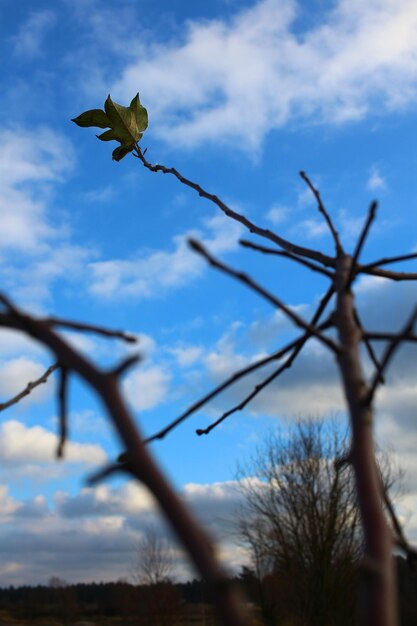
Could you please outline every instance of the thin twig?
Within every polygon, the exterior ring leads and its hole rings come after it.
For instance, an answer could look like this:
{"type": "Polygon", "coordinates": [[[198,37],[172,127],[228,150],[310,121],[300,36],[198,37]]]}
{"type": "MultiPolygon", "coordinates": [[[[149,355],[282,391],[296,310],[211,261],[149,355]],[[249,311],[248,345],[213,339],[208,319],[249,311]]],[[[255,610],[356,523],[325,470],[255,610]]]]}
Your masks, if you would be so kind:
{"type": "Polygon", "coordinates": [[[131,472],[129,471],[126,463],[117,462],[106,466],[103,468],[89,475],[86,482],[89,486],[93,486],[98,483],[109,477],[121,472],[131,472]]]}
{"type": "Polygon", "coordinates": [[[341,456],[335,458],[334,461],[334,467],[336,471],[340,472],[347,468],[350,465],[352,465],[352,456],[350,450],[348,453],[344,454],[341,456]]]}
{"type": "Polygon", "coordinates": [[[138,342],[138,337],[124,331],[115,330],[97,325],[90,324],[82,322],[77,322],[70,320],[63,319],[55,317],[47,317],[39,320],[52,327],[62,327],[80,331],[86,331],[101,335],[110,338],[117,338],[130,343],[134,343],[138,342]]]}
{"type": "Polygon", "coordinates": [[[61,365],[60,372],[60,378],[58,394],[59,406],[59,429],[60,435],[57,450],[57,457],[62,459],[65,444],[67,439],[68,433],[67,404],[68,376],[68,369],[61,365]]]}
{"type": "Polygon", "coordinates": [[[417,549],[410,545],[405,535],[401,524],[397,516],[392,502],[387,489],[384,484],[380,471],[378,469],[380,477],[380,485],[385,505],[390,517],[393,528],[395,532],[395,539],[398,546],[406,553],[408,562],[411,562],[417,560],[417,549]]]}
{"type": "Polygon", "coordinates": [[[417,253],[412,253],[393,257],[386,257],[365,265],[360,266],[362,270],[365,269],[371,269],[379,267],[385,265],[405,261],[415,259],[417,259],[417,253]]]}
{"type": "MultiPolygon", "coordinates": [[[[371,361],[374,365],[378,372],[380,365],[368,336],[365,332],[362,325],[357,309],[354,309],[354,315],[355,321],[357,325],[361,332],[363,341],[369,357],[371,361]]],[[[379,384],[385,384],[385,379],[381,374],[379,377],[379,384]]]]}
{"type": "MultiPolygon", "coordinates": [[[[139,340],[138,336],[122,331],[91,324],[53,317],[46,317],[44,318],[34,318],[40,323],[44,324],[50,328],[61,327],[71,329],[78,331],[85,331],[90,332],[109,338],[113,338],[120,339],[129,343],[137,343],[139,340]]],[[[8,313],[0,312],[6,322],[8,313]]],[[[0,301],[4,301],[3,296],[0,296],[0,301]]]]}
{"type": "Polygon", "coordinates": [[[16,395],[7,401],[0,404],[0,411],[2,411],[17,403],[32,392],[31,391],[42,384],[46,383],[49,377],[53,372],[57,370],[59,366],[58,361],[49,367],[37,380],[28,383],[26,387],[20,392],[16,395]]]}
{"type": "Polygon", "coordinates": [[[146,160],[139,146],[137,144],[133,155],[140,160],[147,169],[153,172],[160,172],[173,175],[183,184],[193,189],[202,197],[206,198],[217,206],[224,214],[245,226],[251,232],[268,239],[287,251],[312,259],[322,264],[327,267],[335,267],[335,259],[329,256],[308,248],[299,246],[279,236],[270,230],[259,227],[243,215],[238,213],[230,208],[217,196],[206,191],[198,184],[184,177],[174,168],[168,168],[159,164],[153,165],[146,160]]]}
{"type": "MultiPolygon", "coordinates": [[[[368,331],[364,331],[364,337],[370,340],[381,341],[391,341],[395,340],[397,333],[380,332],[368,331]]],[[[417,342],[417,335],[410,332],[402,338],[402,341],[411,342],[417,342]]]]}
{"type": "Polygon", "coordinates": [[[346,289],[349,289],[354,278],[356,274],[358,260],[367,236],[369,232],[371,225],[375,218],[378,205],[376,201],[373,201],[370,206],[366,220],[357,242],[356,247],[353,254],[352,259],[351,267],[349,277],[346,284],[346,289]]]}
{"type": "Polygon", "coordinates": [[[329,214],[325,208],[322,201],[320,194],[317,188],[316,189],[307,175],[304,171],[300,171],[300,176],[306,183],[312,192],[317,202],[319,211],[323,216],[328,226],[332,236],[335,244],[336,252],[337,256],[343,255],[343,248],[340,241],[339,235],[333,223],[329,214]]]}
{"type": "Polygon", "coordinates": [[[120,362],[117,366],[113,367],[110,371],[111,374],[116,377],[120,377],[125,374],[127,370],[136,365],[142,360],[141,354],[134,354],[127,357],[120,362]]]}
{"type": "MultiPolygon", "coordinates": [[[[153,435],[145,439],[144,443],[149,443],[158,439],[162,439],[170,432],[185,420],[226,389],[242,378],[275,360],[278,360],[299,344],[306,341],[307,333],[306,333],[274,353],[254,362],[238,371],[224,381],[199,400],[186,409],[180,416],[171,422],[165,427],[153,435]]],[[[126,459],[122,454],[118,461],[125,461],[126,459]]]]}
{"type": "Polygon", "coordinates": [[[356,267],[355,275],[362,273],[374,276],[381,277],[396,281],[410,281],[417,280],[417,272],[409,273],[411,272],[398,272],[376,268],[372,268],[368,269],[366,266],[358,265],[356,267]]]}
{"type": "Polygon", "coordinates": [[[290,308],[279,299],[254,281],[251,277],[244,273],[237,271],[218,260],[209,253],[202,244],[193,239],[188,239],[189,243],[193,250],[197,252],[207,260],[211,266],[235,278],[263,297],[268,301],[279,309],[288,317],[292,320],[295,325],[303,329],[318,339],[336,354],[338,354],[340,349],[337,343],[309,324],[290,308]]]}
{"type": "MultiPolygon", "coordinates": [[[[231,415],[236,412],[241,410],[258,394],[284,371],[290,368],[293,362],[303,347],[306,342],[312,335],[307,333],[303,339],[294,347],[292,352],[288,357],[285,362],[270,375],[260,383],[255,386],[251,393],[246,396],[241,402],[222,414],[217,420],[204,429],[197,429],[196,434],[200,436],[209,434],[215,428],[231,415]]],[[[332,296],[334,291],[333,284],[322,298],[318,307],[311,321],[311,325],[315,325],[318,321],[332,296]]]]}
{"type": "Polygon", "coordinates": [[[366,403],[370,406],[380,378],[387,367],[391,359],[403,340],[407,338],[412,331],[417,319],[417,306],[416,306],[406,324],[404,325],[403,330],[395,335],[386,349],[379,366],[375,374],[366,397],[366,403]]]}
{"type": "Polygon", "coordinates": [[[332,279],[334,278],[333,273],[313,263],[286,251],[279,250],[256,244],[247,240],[242,239],[238,242],[243,246],[261,252],[265,254],[270,254],[284,257],[288,258],[305,266],[312,270],[322,274],[332,279]]]}

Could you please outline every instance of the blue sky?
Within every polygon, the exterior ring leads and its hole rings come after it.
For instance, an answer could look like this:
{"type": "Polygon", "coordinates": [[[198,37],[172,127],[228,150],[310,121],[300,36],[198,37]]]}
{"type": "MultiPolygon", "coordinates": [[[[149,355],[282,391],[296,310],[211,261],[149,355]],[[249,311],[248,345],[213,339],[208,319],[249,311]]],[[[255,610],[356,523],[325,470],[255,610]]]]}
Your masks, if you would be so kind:
{"type": "MultiPolygon", "coordinates": [[[[311,196],[297,173],[303,168],[319,188],[347,247],[353,247],[371,199],[380,200],[379,216],[362,256],[364,261],[417,250],[416,187],[417,6],[410,0],[259,1],[215,0],[208,2],[58,0],[54,2],[0,0],[1,55],[0,206],[2,217],[0,256],[4,291],[31,311],[94,322],[136,333],[145,361],[125,378],[125,391],[143,432],[150,435],[228,375],[296,335],[289,322],[258,297],[208,267],[186,246],[187,236],[196,236],[225,261],[249,272],[307,318],[326,287],[326,280],[282,259],[266,258],[238,246],[244,229],[220,214],[217,208],[168,176],[148,172],[130,155],[119,163],[111,162],[111,145],[96,141],[94,130],[78,128],[69,120],[88,108],[102,108],[107,95],[126,106],[138,91],[151,121],[141,143],[150,162],[172,165],[254,221],[295,242],[332,253],[332,244],[311,196]]],[[[143,489],[125,481],[112,481],[94,489],[85,488],[85,477],[121,450],[97,400],[76,380],[71,380],[71,439],[64,462],[55,462],[56,428],[55,380],[51,380],[18,405],[1,414],[0,430],[0,584],[43,583],[56,574],[69,581],[113,580],[131,573],[132,548],[145,524],[157,518],[155,506],[143,489]]],[[[246,555],[230,542],[221,520],[231,515],[237,500],[235,489],[236,461],[248,458],[270,428],[289,425],[298,416],[337,414],[343,424],[344,407],[333,359],[313,341],[290,371],[243,412],[203,439],[194,434],[240,400],[259,378],[235,386],[152,448],[174,483],[222,542],[222,557],[236,568],[246,555]]],[[[407,488],[399,509],[411,537],[417,538],[416,425],[416,358],[409,349],[400,352],[377,399],[377,430],[381,444],[392,446],[407,473],[407,488]]],[[[360,311],[371,329],[399,328],[415,302],[415,286],[366,278],[356,284],[360,311]]],[[[50,366],[51,356],[19,334],[0,330],[0,394],[5,401],[50,366]]],[[[103,366],[126,354],[126,345],[68,332],[68,338],[103,366]]],[[[179,577],[186,571],[179,552],[179,577]]]]}

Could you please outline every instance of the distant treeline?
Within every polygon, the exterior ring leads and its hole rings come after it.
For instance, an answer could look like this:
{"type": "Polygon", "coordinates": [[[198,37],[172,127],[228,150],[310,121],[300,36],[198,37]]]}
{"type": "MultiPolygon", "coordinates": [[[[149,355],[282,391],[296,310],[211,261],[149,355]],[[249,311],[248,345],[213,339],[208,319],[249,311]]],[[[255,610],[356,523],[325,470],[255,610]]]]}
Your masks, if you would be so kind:
{"type": "Polygon", "coordinates": [[[210,594],[207,584],[203,581],[195,580],[184,583],[165,582],[150,586],[134,585],[123,581],[107,583],[90,583],[68,584],[57,578],[53,578],[50,585],[27,586],[0,588],[0,623],[3,615],[24,621],[54,618],[60,623],[70,623],[85,619],[93,620],[99,617],[149,617],[153,615],[174,617],[184,611],[187,605],[210,605],[210,594]]]}
{"type": "MultiPolygon", "coordinates": [[[[22,621],[32,620],[41,622],[47,618],[55,618],[59,623],[68,624],[81,620],[95,620],[101,617],[106,618],[119,617],[128,622],[130,618],[143,618],[136,623],[151,623],[170,624],[174,623],[187,613],[202,610],[197,607],[209,607],[211,600],[209,587],[204,581],[198,580],[182,583],[165,582],[149,586],[134,585],[123,581],[108,583],[82,583],[70,585],[57,578],[52,578],[49,585],[28,586],[0,588],[0,623],[3,616],[9,616],[22,621]]],[[[397,558],[401,607],[401,626],[415,626],[417,622],[417,568],[412,568],[401,558],[397,558]]],[[[241,574],[236,580],[242,585],[249,600],[260,607],[265,600],[265,582],[261,584],[250,569],[244,567],[241,574]]]]}

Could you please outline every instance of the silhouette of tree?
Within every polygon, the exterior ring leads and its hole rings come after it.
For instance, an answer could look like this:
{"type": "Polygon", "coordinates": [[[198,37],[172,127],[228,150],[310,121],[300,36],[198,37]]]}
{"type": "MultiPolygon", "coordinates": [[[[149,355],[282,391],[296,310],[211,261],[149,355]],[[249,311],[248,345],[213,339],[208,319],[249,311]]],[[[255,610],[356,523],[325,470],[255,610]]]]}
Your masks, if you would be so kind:
{"type": "Polygon", "coordinates": [[[147,587],[141,590],[142,604],[142,609],[149,624],[155,624],[159,626],[165,626],[174,624],[180,613],[180,593],[173,583],[172,577],[174,570],[174,558],[173,551],[168,541],[155,526],[146,526],[135,550],[135,563],[132,578],[140,585],[147,587]]]}
{"type": "Polygon", "coordinates": [[[167,539],[159,532],[155,526],[147,526],[144,530],[141,538],[135,547],[135,561],[134,570],[132,576],[136,583],[144,585],[152,585],[170,581],[174,568],[174,559],[172,549],[167,539]]]}
{"type": "MultiPolygon", "coordinates": [[[[337,462],[346,455],[348,448],[347,437],[341,435],[335,422],[309,419],[299,421],[289,433],[280,431],[270,434],[250,462],[239,470],[241,490],[245,499],[238,516],[238,533],[249,548],[254,569],[260,583],[260,600],[265,620],[272,625],[291,618],[292,623],[313,626],[349,625],[355,623],[356,617],[358,566],[363,554],[363,539],[353,473],[350,467],[337,462]]],[[[384,481],[387,487],[392,485],[394,479],[392,467],[384,455],[384,481]]]]}

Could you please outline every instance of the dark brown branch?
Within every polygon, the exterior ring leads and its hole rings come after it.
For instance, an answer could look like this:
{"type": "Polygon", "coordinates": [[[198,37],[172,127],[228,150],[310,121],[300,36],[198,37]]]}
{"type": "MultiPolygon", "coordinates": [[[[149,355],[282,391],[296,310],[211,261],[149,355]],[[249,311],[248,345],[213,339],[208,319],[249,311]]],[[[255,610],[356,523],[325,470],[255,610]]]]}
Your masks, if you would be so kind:
{"type": "Polygon", "coordinates": [[[279,299],[261,286],[245,273],[237,271],[218,260],[209,253],[200,243],[193,239],[188,239],[189,243],[193,250],[197,252],[207,260],[211,266],[235,278],[263,297],[273,305],[283,312],[288,317],[292,320],[294,324],[311,334],[319,340],[336,354],[340,351],[337,343],[309,324],[279,299]]]}
{"type": "Polygon", "coordinates": [[[126,463],[117,462],[112,464],[108,465],[96,472],[91,474],[87,479],[87,483],[89,486],[93,486],[109,477],[122,472],[130,472],[126,463]]]}
{"type": "MultiPolygon", "coordinates": [[[[85,331],[94,333],[106,337],[120,339],[129,343],[134,343],[138,342],[138,337],[126,332],[103,327],[96,325],[85,323],[77,322],[70,320],[53,317],[46,317],[44,318],[34,318],[41,323],[46,325],[51,328],[60,327],[71,329],[78,331],[85,331]]],[[[6,320],[8,313],[2,312],[4,320],[6,320]]]]}
{"type": "MultiPolygon", "coordinates": [[[[351,456],[355,479],[358,504],[362,520],[365,553],[364,560],[367,565],[366,587],[363,593],[363,614],[362,623],[374,626],[393,626],[397,624],[397,605],[396,582],[392,559],[392,536],[383,511],[379,477],[376,466],[373,427],[372,394],[367,398],[369,389],[364,376],[360,352],[361,333],[355,320],[353,292],[347,287],[352,271],[352,256],[344,255],[338,260],[337,277],[335,287],[337,295],[336,302],[336,321],[340,342],[343,348],[338,355],[338,364],[342,380],[344,395],[349,411],[352,436],[351,441],[351,456]]],[[[384,368],[380,366],[375,376],[376,384],[384,368]]]]}
{"type": "Polygon", "coordinates": [[[373,221],[375,218],[378,205],[376,201],[373,201],[369,208],[368,215],[362,230],[358,239],[356,247],[353,254],[352,259],[351,270],[349,278],[347,282],[346,288],[349,289],[354,278],[356,274],[357,264],[359,257],[373,221]]]}
{"type": "Polygon", "coordinates": [[[417,307],[415,307],[409,319],[402,330],[396,334],[386,349],[376,373],[375,374],[366,397],[366,403],[371,404],[375,392],[378,385],[379,379],[387,367],[395,352],[403,341],[411,334],[417,319],[417,307]]]}
{"type": "MultiPolygon", "coordinates": [[[[382,332],[364,331],[364,337],[370,340],[381,341],[394,341],[397,335],[398,334],[394,333],[382,332]]],[[[411,332],[402,338],[402,341],[409,342],[417,342],[417,336],[411,332]]]]}
{"type": "Polygon", "coordinates": [[[199,185],[181,175],[175,168],[168,168],[159,164],[153,165],[146,160],[138,144],[133,152],[134,156],[140,160],[147,169],[153,172],[160,172],[173,175],[183,184],[193,189],[198,193],[200,197],[204,197],[216,205],[224,214],[243,225],[251,232],[270,240],[285,250],[292,253],[309,258],[327,267],[335,267],[335,260],[331,257],[311,249],[299,246],[291,242],[286,240],[270,230],[259,227],[243,215],[236,212],[229,207],[215,195],[207,192],[199,185]]]}
{"type": "Polygon", "coordinates": [[[329,271],[303,258],[299,257],[294,254],[284,251],[278,250],[275,248],[271,248],[264,246],[258,245],[254,243],[247,240],[242,239],[238,242],[243,246],[261,252],[265,254],[270,254],[288,258],[305,266],[314,271],[322,274],[332,279],[333,279],[333,274],[329,271]]]}
{"type": "MultiPolygon", "coordinates": [[[[273,361],[281,358],[291,350],[306,340],[308,333],[290,343],[276,352],[247,366],[236,372],[192,405],[178,417],[161,430],[156,433],[145,440],[144,443],[149,443],[158,439],[162,439],[170,432],[189,417],[222,392],[242,378],[273,361]]],[[[118,460],[124,462],[126,458],[123,453],[118,460]]]]}
{"type": "Polygon", "coordinates": [[[10,328],[19,328],[51,350],[56,356],[60,366],[77,373],[98,395],[106,408],[122,442],[129,454],[129,469],[136,478],[142,481],[154,496],[202,576],[208,583],[213,591],[213,599],[223,623],[229,626],[246,626],[248,622],[240,597],[232,587],[226,574],[216,560],[213,545],[209,537],[197,522],[167,480],[143,442],[134,420],[121,395],[117,378],[110,373],[101,371],[89,360],[76,350],[47,324],[17,309],[11,301],[3,295],[0,299],[8,309],[10,315],[0,314],[0,324],[10,328]]]}
{"type": "Polygon", "coordinates": [[[334,464],[335,470],[339,472],[344,470],[345,469],[350,465],[352,465],[352,459],[350,451],[349,453],[334,459],[334,464]]]}
{"type": "Polygon", "coordinates": [[[52,373],[58,369],[59,363],[56,362],[52,365],[36,380],[28,383],[26,387],[20,392],[12,398],[7,401],[0,404],[0,411],[2,411],[17,403],[32,392],[31,391],[42,384],[46,383],[49,377],[52,373]]]}
{"type": "MultiPolygon", "coordinates": [[[[289,369],[306,342],[312,335],[307,333],[302,340],[300,340],[284,363],[269,376],[260,383],[255,386],[251,393],[246,396],[241,402],[222,414],[217,420],[204,429],[197,429],[196,434],[200,436],[209,434],[215,428],[231,415],[236,412],[243,410],[248,403],[283,372],[287,369],[289,369]]],[[[333,286],[331,286],[321,300],[319,305],[311,321],[311,325],[316,325],[326,307],[334,292],[333,286]]],[[[324,326],[328,325],[325,322],[324,326]]]]}
{"type": "Polygon", "coordinates": [[[379,266],[400,262],[415,259],[417,258],[417,253],[409,253],[411,254],[402,255],[394,257],[386,257],[365,265],[361,266],[361,270],[367,269],[371,269],[381,267],[379,266]]]}
{"type": "Polygon", "coordinates": [[[387,489],[383,482],[382,478],[380,473],[380,481],[384,502],[390,518],[395,534],[395,540],[397,544],[406,554],[408,563],[417,560],[417,549],[410,545],[405,535],[401,524],[396,514],[394,506],[391,500],[387,489]]]}
{"type": "Polygon", "coordinates": [[[52,327],[60,327],[67,328],[79,331],[86,331],[101,335],[110,338],[117,338],[130,343],[135,343],[138,341],[138,337],[129,333],[123,331],[110,329],[96,325],[53,317],[48,317],[38,320],[52,327]]]}
{"type": "Polygon", "coordinates": [[[65,444],[67,439],[68,433],[67,404],[68,376],[68,371],[66,367],[61,366],[60,371],[60,378],[58,394],[59,406],[59,429],[60,435],[57,450],[57,457],[62,459],[65,444]]]}
{"type": "Polygon", "coordinates": [[[311,181],[304,171],[300,171],[300,176],[306,183],[312,192],[317,202],[319,212],[322,214],[328,226],[334,241],[336,250],[336,253],[338,256],[343,253],[343,248],[340,241],[339,235],[331,219],[329,214],[325,208],[322,201],[320,194],[317,188],[315,188],[311,181]]]}
{"type": "MultiPolygon", "coordinates": [[[[354,309],[354,318],[357,325],[362,335],[362,339],[369,357],[371,361],[374,365],[378,372],[380,365],[368,336],[367,335],[364,330],[360,319],[358,313],[356,309],[354,309]]],[[[379,384],[385,384],[384,376],[380,375],[379,378],[379,384]]]]}
{"type": "Polygon", "coordinates": [[[125,374],[127,370],[136,365],[142,360],[142,356],[139,354],[133,354],[122,360],[120,364],[110,370],[111,374],[116,377],[120,377],[125,374]]]}
{"type": "Polygon", "coordinates": [[[408,281],[417,280],[417,272],[412,273],[408,272],[398,272],[376,268],[367,269],[367,266],[357,265],[355,273],[357,275],[361,273],[385,278],[396,281],[408,281]]]}

